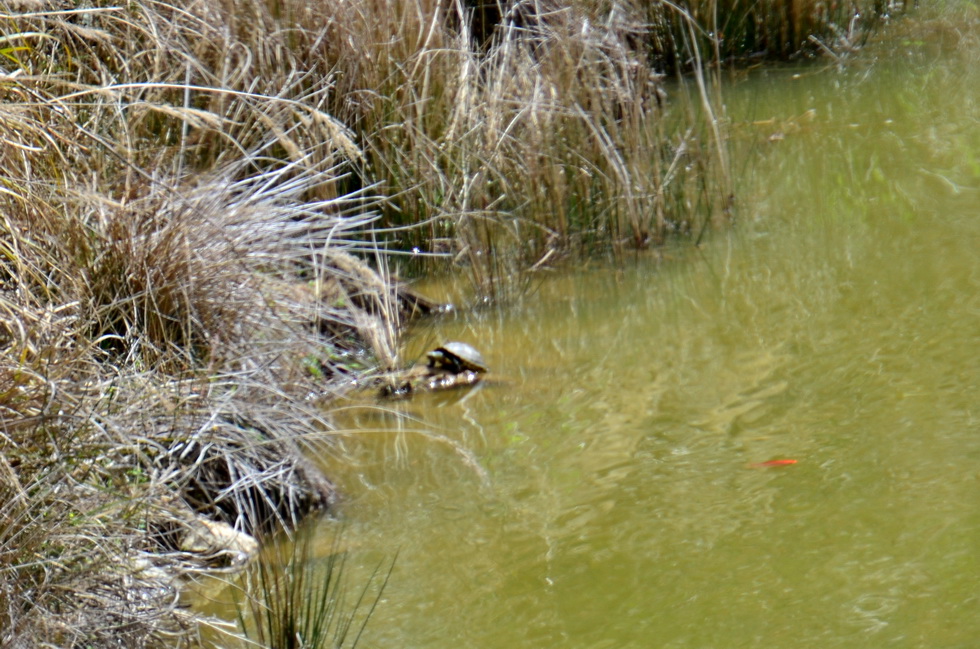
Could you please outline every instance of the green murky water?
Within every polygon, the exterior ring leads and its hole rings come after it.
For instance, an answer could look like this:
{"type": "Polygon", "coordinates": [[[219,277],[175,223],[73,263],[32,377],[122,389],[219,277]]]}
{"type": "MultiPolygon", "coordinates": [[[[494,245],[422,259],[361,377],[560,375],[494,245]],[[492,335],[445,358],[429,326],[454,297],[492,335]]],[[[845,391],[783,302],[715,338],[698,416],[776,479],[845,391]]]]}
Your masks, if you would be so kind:
{"type": "MultiPolygon", "coordinates": [[[[976,647],[980,639],[980,65],[980,30],[961,21],[957,29],[922,24],[844,69],[791,69],[752,74],[728,90],[728,113],[735,125],[744,193],[737,227],[695,250],[687,246],[616,269],[596,268],[545,276],[516,304],[433,324],[411,340],[405,356],[417,356],[438,340],[457,339],[479,343],[496,379],[477,390],[389,405],[390,411],[351,408],[343,417],[356,466],[330,466],[346,497],[342,507],[355,568],[399,552],[393,576],[361,643],[370,648],[791,648],[976,647]],[[773,459],[795,459],[793,466],[752,467],[773,459]]],[[[324,522],[324,547],[332,542],[334,523],[324,522]]]]}

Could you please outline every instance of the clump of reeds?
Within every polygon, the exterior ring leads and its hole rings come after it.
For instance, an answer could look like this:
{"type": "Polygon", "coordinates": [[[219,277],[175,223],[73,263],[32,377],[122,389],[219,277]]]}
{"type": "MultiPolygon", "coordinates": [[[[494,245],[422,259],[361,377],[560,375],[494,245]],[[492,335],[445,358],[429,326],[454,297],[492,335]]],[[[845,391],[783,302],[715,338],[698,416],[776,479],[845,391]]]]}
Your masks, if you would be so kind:
{"type": "Polygon", "coordinates": [[[892,14],[905,11],[909,4],[906,0],[887,2],[883,0],[857,0],[850,2],[828,2],[821,0],[767,0],[763,2],[743,2],[739,0],[685,0],[677,2],[644,3],[651,27],[650,40],[662,70],[670,72],[691,70],[698,65],[691,51],[692,44],[710,54],[711,60],[721,63],[743,64],[828,54],[835,57],[861,47],[878,24],[892,14]],[[697,27],[692,32],[691,23],[697,27]]]}
{"type": "Polygon", "coordinates": [[[401,246],[451,254],[468,267],[483,288],[519,269],[548,263],[571,253],[591,253],[655,245],[671,233],[692,231],[727,201],[727,173],[707,121],[679,127],[684,120],[668,113],[663,79],[656,71],[644,9],[627,3],[570,2],[503,3],[493,30],[482,24],[477,42],[473,40],[474,21],[485,15],[456,4],[435,1],[408,4],[392,0],[375,0],[365,3],[339,3],[325,8],[333,43],[363,43],[360,56],[332,58],[346,85],[357,83],[356,99],[335,109],[360,134],[363,151],[362,173],[383,188],[388,198],[382,210],[388,226],[424,225],[400,236],[401,246]]]}
{"type": "Polygon", "coordinates": [[[394,560],[383,574],[381,563],[358,590],[352,589],[347,565],[347,553],[341,550],[340,535],[336,538],[328,554],[317,558],[310,527],[302,530],[292,539],[278,538],[267,547],[263,560],[252,565],[244,574],[242,599],[236,599],[240,628],[246,637],[258,646],[282,649],[352,649],[356,647],[367,624],[384,591],[394,566],[394,560]]]}
{"type": "Polygon", "coordinates": [[[890,9],[876,2],[865,5],[790,2],[762,4],[599,2],[593,0],[469,2],[373,0],[359,3],[328,3],[306,17],[294,12],[298,33],[324,35],[307,51],[310,65],[334,71],[338,89],[330,111],[356,131],[363,153],[356,166],[361,180],[375,183],[387,198],[381,210],[393,247],[449,255],[469,269],[476,283],[485,288],[516,270],[543,265],[568,255],[647,247],[674,233],[701,233],[708,220],[724,220],[733,204],[719,98],[703,70],[711,64],[756,54],[781,59],[813,47],[832,51],[857,46],[875,20],[890,9]],[[694,80],[673,85],[668,98],[663,73],[694,71],[694,80]],[[348,43],[358,43],[357,56],[349,56],[348,43]]]}

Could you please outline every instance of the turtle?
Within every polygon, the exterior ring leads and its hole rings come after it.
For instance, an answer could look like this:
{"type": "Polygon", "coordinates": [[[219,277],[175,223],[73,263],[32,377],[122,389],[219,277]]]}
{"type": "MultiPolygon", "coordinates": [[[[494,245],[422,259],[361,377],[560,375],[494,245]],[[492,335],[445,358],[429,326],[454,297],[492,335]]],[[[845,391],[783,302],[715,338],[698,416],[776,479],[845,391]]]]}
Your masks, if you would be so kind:
{"type": "Polygon", "coordinates": [[[427,368],[441,370],[454,374],[460,374],[465,372],[482,373],[486,372],[487,368],[480,352],[465,342],[448,342],[437,348],[427,353],[427,368]]]}

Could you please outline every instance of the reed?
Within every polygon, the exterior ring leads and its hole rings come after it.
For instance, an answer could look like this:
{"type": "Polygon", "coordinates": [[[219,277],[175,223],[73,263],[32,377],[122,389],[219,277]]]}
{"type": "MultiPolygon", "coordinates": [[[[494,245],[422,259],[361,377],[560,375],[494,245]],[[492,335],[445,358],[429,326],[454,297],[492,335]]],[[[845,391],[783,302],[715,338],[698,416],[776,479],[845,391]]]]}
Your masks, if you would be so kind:
{"type": "Polygon", "coordinates": [[[744,0],[684,0],[677,2],[646,3],[648,22],[652,27],[650,38],[654,54],[661,62],[661,69],[670,72],[691,70],[696,64],[688,46],[695,42],[717,62],[744,64],[828,54],[835,56],[860,48],[881,21],[892,15],[905,12],[909,7],[909,1],[859,0],[852,2],[827,2],[820,0],[767,0],[763,2],[748,2],[744,0]],[[699,27],[692,39],[684,16],[690,17],[699,27]]]}
{"type": "MultiPolygon", "coordinates": [[[[336,56],[331,66],[344,79],[346,104],[332,110],[358,133],[364,154],[358,176],[376,183],[386,198],[382,210],[390,248],[450,256],[469,270],[476,285],[486,289],[517,271],[574,255],[649,246],[703,221],[703,211],[694,212],[701,190],[716,183],[706,174],[717,173],[713,135],[703,122],[694,128],[677,128],[678,117],[667,113],[663,78],[656,73],[645,38],[649,28],[642,10],[620,2],[526,3],[501,18],[497,28],[474,38],[476,14],[454,3],[431,1],[414,3],[380,0],[324,7],[334,43],[362,43],[359,57],[336,56]]],[[[719,204],[726,194],[720,190],[710,203],[719,204]]]]}
{"type": "Polygon", "coordinates": [[[351,588],[346,553],[340,551],[340,535],[335,541],[328,555],[317,559],[311,531],[308,527],[290,539],[279,538],[269,545],[262,560],[257,562],[246,572],[244,598],[236,601],[240,628],[245,638],[257,646],[281,649],[352,649],[356,647],[375,608],[380,600],[394,567],[393,560],[385,571],[380,563],[358,591],[351,588]]]}

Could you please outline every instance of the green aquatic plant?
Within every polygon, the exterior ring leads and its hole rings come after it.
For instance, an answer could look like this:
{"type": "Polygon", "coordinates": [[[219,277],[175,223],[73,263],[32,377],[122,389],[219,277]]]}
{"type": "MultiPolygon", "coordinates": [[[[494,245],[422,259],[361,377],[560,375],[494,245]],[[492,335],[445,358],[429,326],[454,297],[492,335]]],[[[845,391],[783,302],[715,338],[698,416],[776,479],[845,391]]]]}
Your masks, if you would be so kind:
{"type": "Polygon", "coordinates": [[[274,649],[352,649],[357,646],[391,576],[395,560],[390,561],[385,571],[383,563],[379,563],[359,590],[351,590],[348,555],[339,548],[343,534],[336,536],[325,557],[317,557],[313,528],[308,527],[296,534],[294,539],[279,538],[272,542],[262,558],[246,571],[244,598],[235,600],[240,627],[245,638],[259,646],[274,649]]]}

